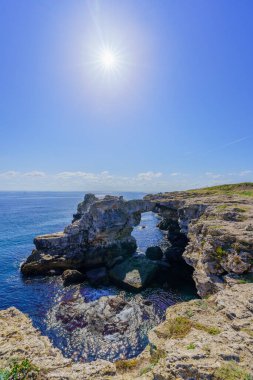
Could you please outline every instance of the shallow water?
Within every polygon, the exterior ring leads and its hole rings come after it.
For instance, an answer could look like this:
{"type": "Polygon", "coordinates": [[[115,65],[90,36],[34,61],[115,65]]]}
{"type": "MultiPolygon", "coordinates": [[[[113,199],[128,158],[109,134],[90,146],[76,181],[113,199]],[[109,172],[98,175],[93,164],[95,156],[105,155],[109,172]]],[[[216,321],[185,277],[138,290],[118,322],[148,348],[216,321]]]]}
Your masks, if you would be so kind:
{"type": "MultiPolygon", "coordinates": [[[[69,335],[52,322],[52,314],[62,300],[66,300],[70,295],[71,289],[75,291],[77,287],[63,288],[60,277],[46,277],[22,278],[19,271],[20,265],[30,253],[33,248],[33,238],[37,235],[59,231],[71,222],[72,216],[76,209],[77,204],[83,199],[84,193],[80,192],[0,192],[0,209],[1,213],[0,226],[0,308],[4,309],[13,305],[30,316],[35,327],[39,328],[43,334],[47,334],[56,346],[60,348],[66,356],[73,356],[77,348],[71,339],[71,334],[69,335]]],[[[167,307],[183,299],[194,298],[195,290],[182,284],[181,289],[170,289],[165,291],[161,289],[148,289],[140,296],[151,301],[151,307],[148,320],[138,336],[138,341],[133,348],[131,342],[123,347],[116,343],[114,350],[114,354],[110,356],[99,344],[91,350],[86,346],[82,348],[82,352],[75,356],[76,359],[87,360],[92,360],[96,358],[106,358],[115,359],[121,355],[128,357],[138,354],[147,343],[147,331],[161,320],[167,307]]],[[[157,217],[152,213],[144,213],[140,225],[135,228],[133,233],[138,243],[138,253],[144,253],[146,248],[152,245],[161,244],[164,234],[156,227],[157,217]]],[[[136,296],[119,290],[113,287],[103,287],[95,289],[84,283],[77,288],[83,300],[87,303],[98,300],[103,296],[116,295],[120,293],[128,300],[136,296]]],[[[121,193],[125,199],[133,199],[140,198],[145,194],[137,193],[121,193]]]]}

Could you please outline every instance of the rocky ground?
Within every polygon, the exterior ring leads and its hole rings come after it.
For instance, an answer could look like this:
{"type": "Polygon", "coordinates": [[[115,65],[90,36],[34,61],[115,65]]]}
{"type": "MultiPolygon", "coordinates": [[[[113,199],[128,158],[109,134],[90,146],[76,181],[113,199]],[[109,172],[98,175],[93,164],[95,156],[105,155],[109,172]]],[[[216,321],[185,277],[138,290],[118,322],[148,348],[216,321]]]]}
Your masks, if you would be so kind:
{"type": "Polygon", "coordinates": [[[41,336],[40,332],[33,328],[31,321],[24,314],[13,308],[0,312],[0,367],[7,369],[11,367],[14,359],[20,362],[27,358],[34,367],[40,371],[31,377],[27,376],[26,378],[68,380],[76,379],[85,380],[133,380],[194,380],[251,380],[253,375],[253,284],[232,284],[207,299],[191,301],[178,304],[167,309],[166,321],[150,331],[149,336],[150,343],[141,355],[134,359],[118,361],[114,363],[98,360],[89,364],[76,363],[64,358],[58,349],[53,348],[48,338],[41,336]]]}

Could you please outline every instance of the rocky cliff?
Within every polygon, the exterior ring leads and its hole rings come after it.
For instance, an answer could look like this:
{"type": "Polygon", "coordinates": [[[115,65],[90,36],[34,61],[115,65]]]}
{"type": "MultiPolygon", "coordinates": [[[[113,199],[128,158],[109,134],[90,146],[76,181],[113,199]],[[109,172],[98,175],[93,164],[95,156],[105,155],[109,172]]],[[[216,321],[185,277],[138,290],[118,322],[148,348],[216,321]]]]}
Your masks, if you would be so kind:
{"type": "Polygon", "coordinates": [[[126,201],[121,197],[107,196],[102,199],[98,199],[92,194],[87,194],[82,202],[78,205],[77,212],[74,216],[73,223],[66,227],[64,231],[48,235],[39,236],[34,239],[34,243],[36,248],[21,267],[22,274],[33,274],[48,273],[53,270],[76,269],[87,269],[93,267],[104,265],[109,267],[114,263],[117,257],[127,257],[136,251],[136,241],[131,235],[134,226],[140,222],[141,212],[148,211],[152,205],[147,201],[138,200],[126,201]]]}
{"type": "Polygon", "coordinates": [[[194,268],[193,276],[198,292],[202,297],[215,292],[224,287],[226,283],[236,278],[243,280],[244,276],[252,276],[253,270],[253,184],[240,184],[238,185],[229,185],[193,191],[148,195],[145,199],[156,203],[156,209],[162,217],[161,228],[168,230],[168,239],[175,234],[175,226],[178,226],[178,231],[185,234],[188,240],[183,255],[184,260],[194,268]]]}
{"type": "MultiPolygon", "coordinates": [[[[215,292],[224,287],[227,282],[236,277],[252,275],[253,269],[253,209],[252,184],[242,184],[191,191],[158,194],[146,196],[143,200],[126,201],[121,197],[107,196],[101,200],[90,194],[86,195],[83,202],[79,204],[73,222],[63,232],[36,237],[34,241],[36,248],[22,266],[21,270],[25,274],[47,273],[51,270],[78,269],[84,272],[91,267],[105,266],[117,281],[119,277],[127,278],[129,273],[138,272],[140,268],[153,268],[152,275],[160,271],[150,262],[136,266],[130,258],[136,249],[136,241],[131,235],[133,227],[139,224],[142,212],[149,211],[156,211],[162,219],[158,226],[166,233],[169,246],[165,249],[163,261],[167,261],[173,266],[175,273],[177,264],[177,276],[182,272],[184,278],[183,267],[186,263],[194,269],[193,276],[198,292],[202,297],[215,292]],[[129,259],[125,264],[116,266],[117,273],[111,268],[118,263],[118,259],[129,259]]],[[[143,284],[139,279],[136,288],[141,289],[143,284]]],[[[129,283],[134,283],[135,279],[130,278],[129,283]]],[[[139,276],[147,278],[149,273],[139,276]]]]}

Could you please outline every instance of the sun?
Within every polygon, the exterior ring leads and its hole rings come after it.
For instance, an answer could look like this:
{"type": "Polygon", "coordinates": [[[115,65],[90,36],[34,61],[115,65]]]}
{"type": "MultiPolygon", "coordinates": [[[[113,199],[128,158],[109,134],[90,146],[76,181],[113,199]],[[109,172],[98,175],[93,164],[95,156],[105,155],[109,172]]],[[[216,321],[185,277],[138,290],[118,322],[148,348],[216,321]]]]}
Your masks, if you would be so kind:
{"type": "Polygon", "coordinates": [[[117,70],[119,65],[119,58],[117,53],[111,49],[103,49],[100,54],[99,60],[102,67],[104,71],[110,71],[112,72],[117,70]]]}
{"type": "Polygon", "coordinates": [[[116,56],[113,52],[109,50],[106,50],[102,52],[101,57],[101,62],[105,69],[111,70],[116,67],[117,61],[116,56]]]}

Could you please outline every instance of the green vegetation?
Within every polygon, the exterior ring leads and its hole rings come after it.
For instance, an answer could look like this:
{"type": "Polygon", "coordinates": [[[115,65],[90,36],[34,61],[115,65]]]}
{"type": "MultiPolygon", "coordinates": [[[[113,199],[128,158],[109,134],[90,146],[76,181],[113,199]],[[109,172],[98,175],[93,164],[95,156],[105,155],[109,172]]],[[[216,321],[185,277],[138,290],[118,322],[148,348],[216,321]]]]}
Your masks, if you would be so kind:
{"type": "Polygon", "coordinates": [[[141,368],[140,375],[141,376],[149,372],[153,369],[153,365],[148,365],[150,366],[144,367],[142,370],[141,368]]]}
{"type": "Polygon", "coordinates": [[[218,229],[216,230],[224,228],[224,226],[220,224],[221,225],[211,225],[210,224],[209,229],[213,229],[215,230],[218,229]]]}
{"type": "Polygon", "coordinates": [[[150,352],[150,364],[147,366],[141,369],[140,374],[141,375],[148,373],[150,371],[156,366],[160,359],[164,358],[166,356],[166,352],[163,350],[157,349],[154,345],[150,346],[152,345],[149,346],[150,352]]]}
{"type": "Polygon", "coordinates": [[[220,205],[216,207],[217,212],[218,211],[222,211],[226,209],[227,209],[228,205],[220,205]]]}
{"type": "Polygon", "coordinates": [[[216,186],[198,189],[188,190],[189,193],[197,194],[202,195],[217,195],[221,194],[230,195],[238,195],[246,197],[253,197],[253,183],[249,182],[244,182],[246,183],[231,184],[216,186]]]}
{"type": "Polygon", "coordinates": [[[162,357],[163,359],[166,355],[166,352],[163,350],[159,349],[153,350],[153,349],[151,350],[150,348],[150,364],[154,365],[155,366],[162,357]]]}
{"type": "Polygon", "coordinates": [[[214,373],[213,379],[216,380],[253,380],[253,376],[251,375],[242,368],[232,361],[222,365],[221,367],[217,369],[214,373]]]}
{"type": "Polygon", "coordinates": [[[211,335],[217,335],[221,333],[221,331],[218,327],[212,326],[208,326],[203,324],[197,323],[196,323],[192,326],[196,329],[204,331],[211,335]]]}
{"type": "Polygon", "coordinates": [[[211,335],[216,335],[221,333],[221,331],[218,327],[205,325],[197,322],[192,321],[188,318],[182,316],[167,320],[164,324],[162,328],[162,331],[157,329],[156,332],[157,336],[161,338],[173,338],[177,339],[184,338],[190,331],[193,328],[204,331],[211,335]]]}
{"type": "Polygon", "coordinates": [[[24,359],[24,360],[20,362],[14,361],[10,369],[0,369],[0,380],[34,380],[39,379],[39,369],[31,363],[28,359],[24,359]]]}
{"type": "Polygon", "coordinates": [[[191,330],[192,324],[191,320],[185,317],[181,316],[168,320],[164,323],[162,332],[161,333],[158,329],[156,332],[158,337],[173,338],[182,338],[186,336],[189,332],[191,330]]]}
{"type": "Polygon", "coordinates": [[[253,274],[251,273],[247,273],[245,274],[240,276],[240,280],[239,278],[238,283],[243,284],[249,283],[253,283],[253,274]]]}
{"type": "Polygon", "coordinates": [[[115,363],[115,367],[116,365],[117,370],[122,371],[131,369],[136,367],[138,363],[138,360],[134,358],[135,359],[121,360],[117,360],[115,363]]]}
{"type": "Polygon", "coordinates": [[[190,309],[188,310],[186,310],[185,315],[190,318],[194,315],[194,312],[190,309]]]}
{"type": "Polygon", "coordinates": [[[227,254],[227,252],[220,246],[218,246],[215,251],[216,252],[216,256],[220,262],[227,254]]]}
{"type": "Polygon", "coordinates": [[[196,348],[196,345],[194,343],[190,343],[186,348],[188,349],[186,350],[192,350],[196,348]]]}
{"type": "Polygon", "coordinates": [[[211,351],[211,348],[207,345],[205,345],[202,347],[203,351],[207,354],[205,355],[210,355],[211,351]]]}
{"type": "Polygon", "coordinates": [[[244,328],[240,330],[246,333],[250,336],[253,337],[253,330],[252,330],[248,328],[244,328]]]}

